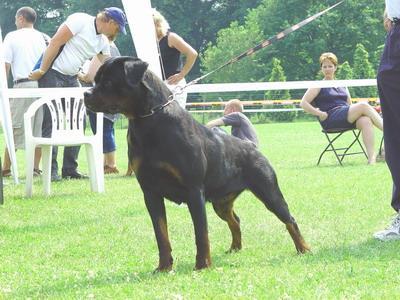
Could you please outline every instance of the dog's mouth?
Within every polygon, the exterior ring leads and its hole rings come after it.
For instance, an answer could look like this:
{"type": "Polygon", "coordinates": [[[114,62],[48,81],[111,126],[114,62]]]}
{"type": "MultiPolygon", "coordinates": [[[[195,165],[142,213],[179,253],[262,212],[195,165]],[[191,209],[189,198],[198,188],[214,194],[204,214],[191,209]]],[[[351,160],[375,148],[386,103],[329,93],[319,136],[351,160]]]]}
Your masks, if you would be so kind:
{"type": "Polygon", "coordinates": [[[94,112],[101,112],[113,114],[119,113],[120,111],[119,107],[116,105],[107,105],[104,103],[100,103],[102,102],[98,100],[100,99],[95,100],[92,98],[86,96],[84,102],[86,107],[90,110],[94,112]]]}
{"type": "Polygon", "coordinates": [[[104,108],[104,112],[114,114],[119,113],[120,111],[118,107],[119,106],[112,105],[114,106],[111,106],[104,108]]]}
{"type": "Polygon", "coordinates": [[[114,114],[121,112],[120,111],[118,107],[114,105],[112,106],[107,106],[107,107],[96,104],[91,104],[85,103],[87,107],[88,108],[92,111],[97,112],[101,112],[105,113],[114,114]]]}

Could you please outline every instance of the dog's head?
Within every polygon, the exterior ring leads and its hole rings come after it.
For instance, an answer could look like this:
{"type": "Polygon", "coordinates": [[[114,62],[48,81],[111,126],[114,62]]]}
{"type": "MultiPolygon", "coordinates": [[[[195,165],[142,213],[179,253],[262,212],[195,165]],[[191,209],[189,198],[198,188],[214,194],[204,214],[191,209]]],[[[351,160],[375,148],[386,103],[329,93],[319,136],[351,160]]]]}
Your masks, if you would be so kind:
{"type": "Polygon", "coordinates": [[[161,80],[153,73],[148,68],[148,64],[140,59],[129,57],[118,57],[107,60],[99,69],[95,77],[95,86],[84,94],[85,104],[89,109],[96,112],[115,113],[121,113],[130,118],[146,114],[151,108],[164,102],[170,94],[169,90],[161,80]]]}

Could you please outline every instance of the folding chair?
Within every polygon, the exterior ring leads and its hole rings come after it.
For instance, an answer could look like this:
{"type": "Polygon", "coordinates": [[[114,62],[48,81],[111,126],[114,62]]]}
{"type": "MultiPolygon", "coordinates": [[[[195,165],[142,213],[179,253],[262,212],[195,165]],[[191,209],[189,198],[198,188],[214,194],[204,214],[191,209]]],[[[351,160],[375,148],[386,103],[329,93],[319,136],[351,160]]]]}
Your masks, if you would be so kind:
{"type": "Polygon", "coordinates": [[[85,145],[88,163],[91,190],[97,192],[104,192],[104,177],[102,145],[103,141],[103,113],[97,113],[97,130],[95,135],[85,135],[83,123],[86,111],[81,94],[67,97],[44,97],[31,104],[24,116],[26,172],[26,197],[32,197],[33,169],[34,153],[36,147],[42,147],[42,160],[43,172],[42,177],[44,193],[50,196],[52,146],[68,146],[85,145]],[[42,108],[46,104],[50,110],[52,121],[52,133],[50,138],[36,137],[32,135],[32,118],[38,109],[42,108]]]}
{"type": "Polygon", "coordinates": [[[364,155],[367,159],[368,157],[360,141],[359,142],[359,137],[362,132],[357,129],[353,129],[334,129],[328,130],[322,129],[322,131],[328,140],[328,144],[325,148],[321,153],[319,157],[317,165],[319,165],[322,158],[325,153],[329,152],[333,152],[336,158],[340,165],[342,165],[342,162],[345,156],[361,154],[365,154],[364,155]],[[338,142],[338,140],[345,132],[351,132],[353,135],[351,142],[348,146],[344,147],[336,147],[335,142],[338,142]],[[354,144],[358,144],[361,150],[357,152],[350,152],[350,151],[354,144]]]}
{"type": "Polygon", "coordinates": [[[379,150],[378,154],[381,155],[382,155],[383,151],[384,139],[384,137],[382,136],[379,148],[379,150]]]}

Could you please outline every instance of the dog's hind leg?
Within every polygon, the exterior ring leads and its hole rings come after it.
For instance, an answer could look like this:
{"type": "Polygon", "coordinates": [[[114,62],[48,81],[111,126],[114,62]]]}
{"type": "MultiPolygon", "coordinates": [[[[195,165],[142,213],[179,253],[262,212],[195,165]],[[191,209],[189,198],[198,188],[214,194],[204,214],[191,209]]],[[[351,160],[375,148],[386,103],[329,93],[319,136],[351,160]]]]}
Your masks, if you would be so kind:
{"type": "Polygon", "coordinates": [[[258,169],[252,173],[252,179],[249,188],[264,204],[267,208],[277,216],[285,225],[292,238],[298,253],[304,253],[310,250],[310,248],[304,240],[302,236],[295,220],[291,215],[287,204],[279,188],[276,175],[271,167],[267,165],[264,170],[258,169]]]}
{"type": "Polygon", "coordinates": [[[152,192],[144,191],[145,203],[151,218],[157,242],[159,251],[159,264],[155,271],[171,271],[173,263],[173,259],[171,254],[172,250],[170,243],[168,234],[167,221],[164,201],[163,197],[156,194],[152,192]]]}
{"type": "Polygon", "coordinates": [[[226,221],[228,225],[231,232],[232,237],[232,241],[230,249],[227,252],[239,251],[242,247],[241,241],[241,237],[240,220],[233,210],[233,205],[234,201],[240,193],[232,193],[222,199],[217,200],[212,203],[215,212],[222,220],[226,221]]]}
{"type": "Polygon", "coordinates": [[[187,203],[192,219],[194,227],[196,243],[197,250],[196,259],[195,269],[197,270],[205,268],[211,266],[210,247],[208,235],[207,221],[205,203],[204,190],[195,188],[191,191],[188,199],[187,203]]]}

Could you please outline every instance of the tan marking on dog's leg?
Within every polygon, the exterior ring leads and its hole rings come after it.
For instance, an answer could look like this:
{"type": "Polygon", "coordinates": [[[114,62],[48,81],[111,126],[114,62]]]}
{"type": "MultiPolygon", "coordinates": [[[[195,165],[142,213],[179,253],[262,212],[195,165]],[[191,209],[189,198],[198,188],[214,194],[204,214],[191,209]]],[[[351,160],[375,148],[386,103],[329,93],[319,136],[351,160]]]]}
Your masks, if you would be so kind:
{"type": "Polygon", "coordinates": [[[298,253],[304,253],[310,251],[311,249],[304,240],[302,236],[296,223],[286,223],[285,225],[293,240],[298,253]]]}
{"type": "Polygon", "coordinates": [[[241,232],[240,225],[239,221],[235,218],[235,214],[233,210],[233,203],[236,198],[238,194],[231,193],[220,202],[218,201],[212,203],[214,209],[217,214],[222,220],[226,221],[228,225],[231,232],[232,237],[232,241],[231,246],[228,252],[237,251],[242,248],[241,237],[241,232]]]}
{"type": "Polygon", "coordinates": [[[197,251],[196,259],[195,270],[199,270],[210,267],[212,263],[211,262],[210,246],[209,241],[208,234],[206,231],[205,236],[203,236],[201,240],[203,241],[201,245],[197,245],[197,251]]]}
{"type": "Polygon", "coordinates": [[[171,253],[172,253],[172,249],[169,240],[167,223],[166,219],[162,218],[160,218],[157,223],[157,227],[155,231],[159,250],[159,264],[156,270],[157,271],[161,271],[163,272],[172,270],[173,260],[171,253]]]}
{"type": "Polygon", "coordinates": [[[133,168],[131,164],[129,162],[128,166],[125,176],[132,176],[133,172],[133,168]]]}
{"type": "Polygon", "coordinates": [[[131,166],[133,173],[134,171],[136,175],[138,174],[140,166],[142,163],[142,159],[140,158],[135,158],[129,166],[130,168],[131,166]]]}

